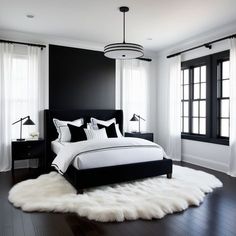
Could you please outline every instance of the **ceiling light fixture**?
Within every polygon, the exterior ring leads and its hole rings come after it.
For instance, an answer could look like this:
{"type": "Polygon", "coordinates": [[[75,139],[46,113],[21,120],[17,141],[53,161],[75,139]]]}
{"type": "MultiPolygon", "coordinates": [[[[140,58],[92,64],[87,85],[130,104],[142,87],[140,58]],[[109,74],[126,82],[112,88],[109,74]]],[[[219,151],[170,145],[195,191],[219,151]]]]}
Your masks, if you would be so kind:
{"type": "Polygon", "coordinates": [[[123,6],[118,9],[123,13],[123,42],[121,43],[116,43],[110,44],[104,47],[104,55],[109,58],[116,59],[133,59],[141,57],[144,55],[143,48],[141,45],[133,43],[126,43],[125,40],[125,13],[129,11],[129,8],[125,6],[123,6]]]}

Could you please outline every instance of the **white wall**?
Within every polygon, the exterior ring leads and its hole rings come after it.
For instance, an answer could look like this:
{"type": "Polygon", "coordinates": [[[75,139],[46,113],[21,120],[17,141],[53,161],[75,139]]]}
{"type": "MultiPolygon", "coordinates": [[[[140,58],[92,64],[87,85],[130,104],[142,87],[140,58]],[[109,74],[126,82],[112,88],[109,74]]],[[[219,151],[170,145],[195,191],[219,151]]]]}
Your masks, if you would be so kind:
{"type": "MultiPolygon", "coordinates": [[[[168,109],[169,95],[168,91],[169,85],[169,67],[168,60],[166,57],[167,55],[204,43],[214,40],[218,38],[232,34],[236,32],[236,25],[230,25],[223,29],[217,30],[213,32],[206,33],[205,35],[175,46],[175,47],[167,49],[158,53],[157,66],[157,76],[156,89],[157,97],[156,126],[155,134],[156,136],[156,141],[165,148],[167,147],[168,139],[168,109]]],[[[207,143],[197,141],[187,140],[182,140],[182,157],[184,161],[220,171],[227,173],[229,168],[229,146],[207,143]]],[[[229,44],[227,40],[213,45],[212,49],[203,48],[199,49],[183,54],[181,60],[183,61],[188,60],[206,55],[212,54],[218,52],[229,49],[229,44]]]]}

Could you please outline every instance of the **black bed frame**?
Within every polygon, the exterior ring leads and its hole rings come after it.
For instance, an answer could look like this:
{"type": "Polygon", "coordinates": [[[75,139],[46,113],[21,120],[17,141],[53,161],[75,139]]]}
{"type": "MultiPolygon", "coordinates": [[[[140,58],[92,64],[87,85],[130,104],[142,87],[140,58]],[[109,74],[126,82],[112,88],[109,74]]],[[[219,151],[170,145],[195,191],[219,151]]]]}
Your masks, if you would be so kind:
{"type": "MultiPolygon", "coordinates": [[[[138,163],[96,168],[88,169],[78,170],[71,165],[68,169],[64,175],[69,182],[74,185],[80,194],[85,188],[116,183],[128,181],[167,174],[167,178],[171,178],[172,174],[172,160],[163,158],[163,160],[153,161],[138,163]]],[[[44,110],[44,133],[46,144],[46,156],[45,163],[46,171],[49,171],[51,168],[51,164],[55,156],[51,149],[51,142],[56,139],[58,135],[53,122],[53,117],[61,120],[74,120],[80,118],[84,118],[85,123],[89,123],[91,117],[103,120],[108,120],[115,117],[121,131],[123,131],[123,110],[44,110]]]]}

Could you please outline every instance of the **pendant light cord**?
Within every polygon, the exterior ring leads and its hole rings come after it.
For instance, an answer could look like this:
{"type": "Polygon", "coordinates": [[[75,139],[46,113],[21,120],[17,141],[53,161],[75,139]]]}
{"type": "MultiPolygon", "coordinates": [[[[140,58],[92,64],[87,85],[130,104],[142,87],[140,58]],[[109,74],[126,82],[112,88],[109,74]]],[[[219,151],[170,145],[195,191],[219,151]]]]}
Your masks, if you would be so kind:
{"type": "Polygon", "coordinates": [[[125,12],[123,12],[123,43],[125,43],[125,12]]]}

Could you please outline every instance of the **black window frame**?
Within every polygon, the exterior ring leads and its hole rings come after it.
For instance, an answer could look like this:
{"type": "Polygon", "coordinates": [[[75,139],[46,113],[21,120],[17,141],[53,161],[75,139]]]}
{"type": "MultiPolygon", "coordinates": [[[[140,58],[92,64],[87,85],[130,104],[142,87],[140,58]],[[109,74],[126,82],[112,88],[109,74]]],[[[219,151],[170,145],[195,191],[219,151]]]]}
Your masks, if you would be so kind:
{"type": "Polygon", "coordinates": [[[189,110],[189,132],[187,133],[181,132],[181,138],[184,139],[194,140],[204,142],[219,144],[225,145],[229,145],[229,137],[221,137],[218,135],[219,131],[218,113],[219,111],[218,106],[217,89],[217,63],[224,61],[229,60],[229,54],[230,56],[229,50],[221,52],[182,62],[181,65],[181,70],[189,69],[189,110]],[[203,66],[206,65],[206,135],[196,134],[192,133],[192,120],[193,98],[193,71],[194,67],[203,66]]]}

